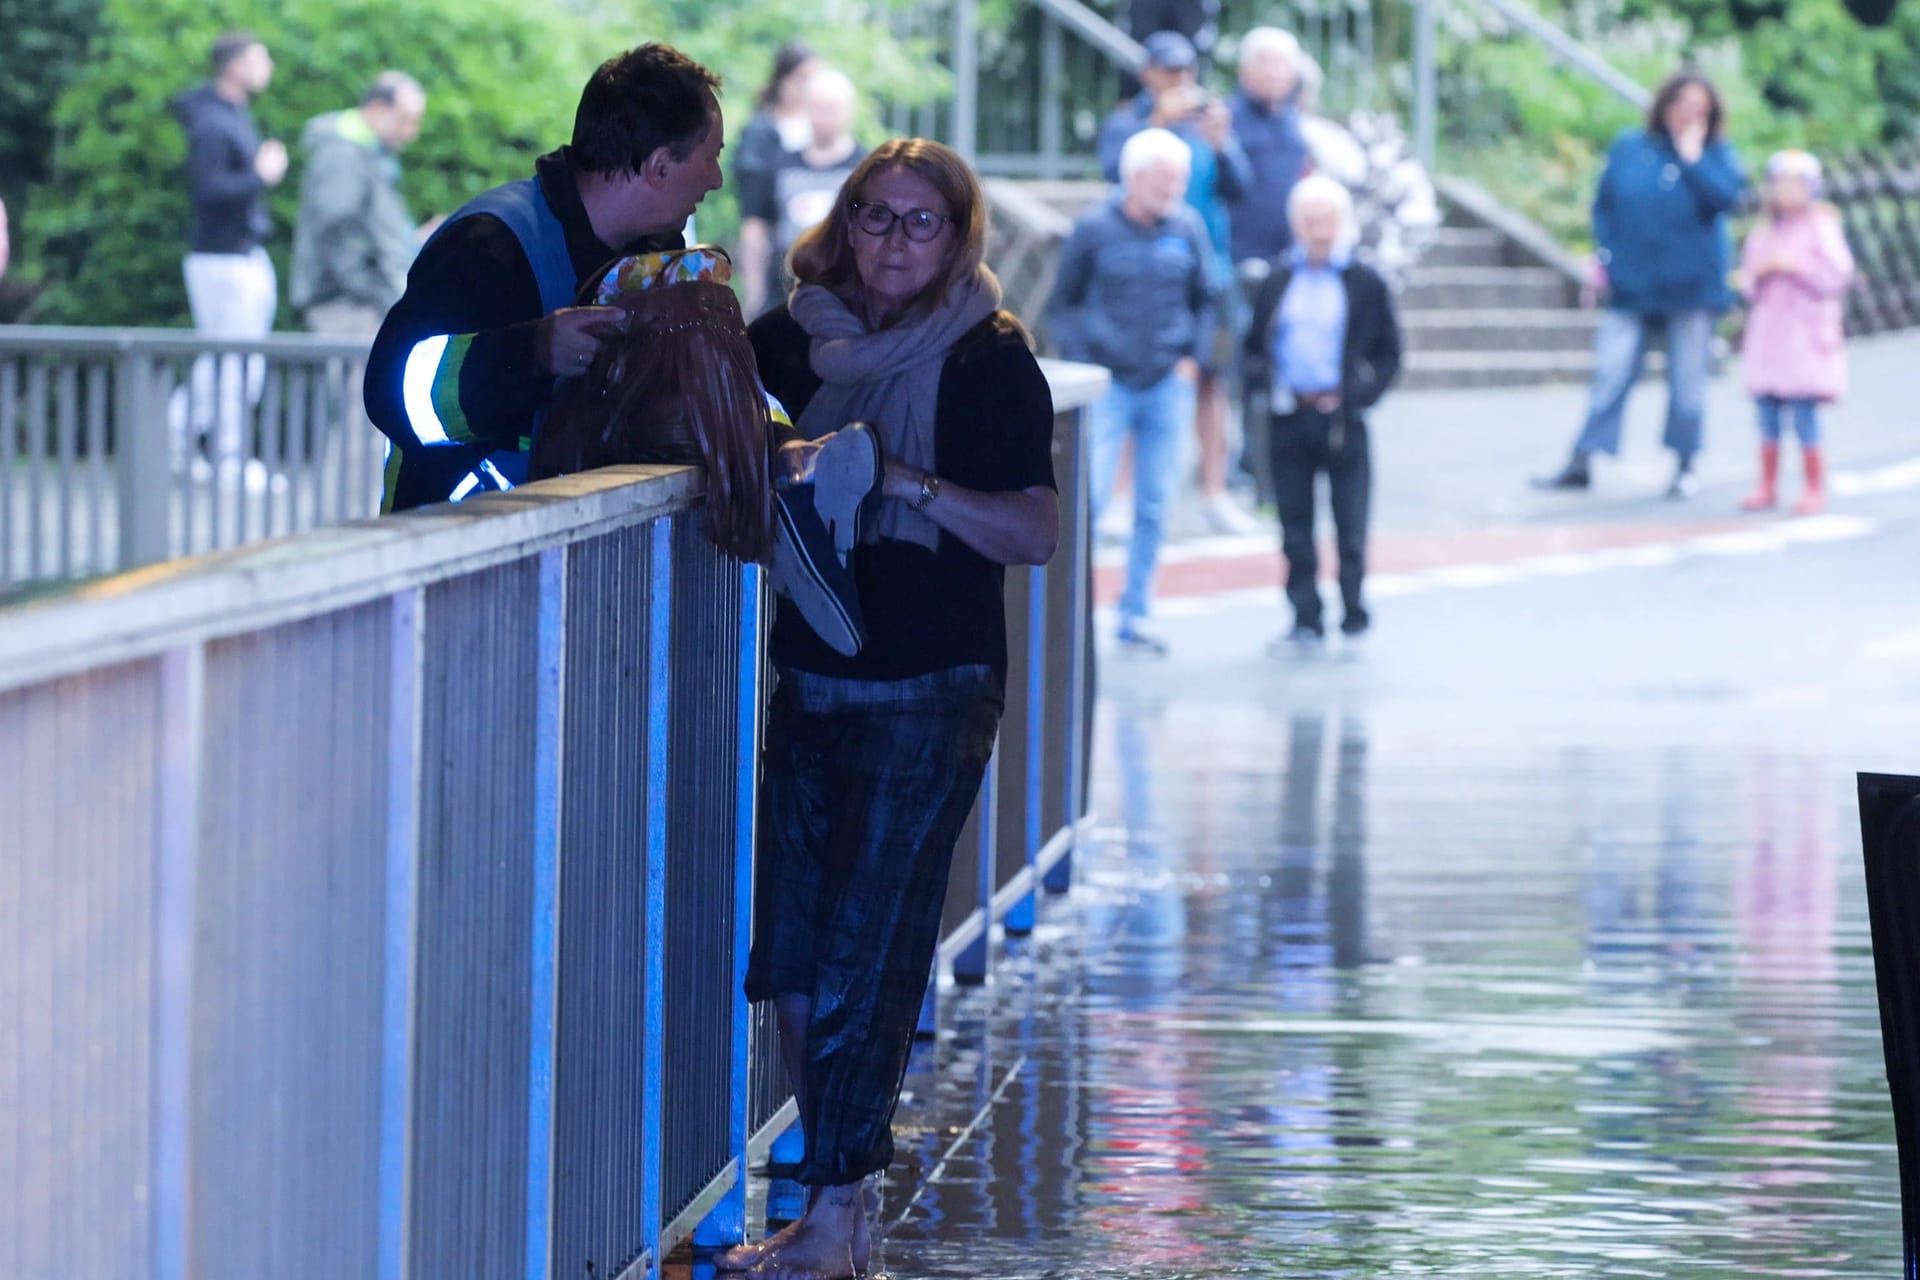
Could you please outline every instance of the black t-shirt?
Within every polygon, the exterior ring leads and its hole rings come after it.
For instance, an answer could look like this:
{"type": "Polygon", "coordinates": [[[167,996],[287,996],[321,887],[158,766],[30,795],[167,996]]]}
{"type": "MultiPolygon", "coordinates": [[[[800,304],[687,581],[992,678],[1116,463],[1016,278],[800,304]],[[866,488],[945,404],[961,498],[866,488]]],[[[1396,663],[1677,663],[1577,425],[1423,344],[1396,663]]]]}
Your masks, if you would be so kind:
{"type": "MultiPolygon", "coordinates": [[[[777,611],[771,650],[777,665],[828,676],[872,680],[898,680],[962,666],[988,665],[1004,678],[1008,662],[1004,600],[1004,569],[944,531],[935,550],[895,540],[862,543],[855,552],[855,572],[868,640],[859,656],[844,658],[822,642],[794,609],[777,611]]],[[[1018,492],[1037,487],[1056,488],[1052,459],[1053,409],[1050,388],[1013,316],[1001,311],[956,342],[942,369],[935,418],[935,472],[946,481],[980,492],[1018,492]]],[[[783,306],[754,321],[749,330],[763,380],[796,420],[822,384],[808,362],[809,338],[783,306]]]]}
{"type": "Polygon", "coordinates": [[[827,164],[816,164],[808,160],[803,152],[785,152],[763,186],[758,186],[752,194],[742,191],[742,215],[764,218],[771,226],[775,261],[783,261],[787,251],[803,232],[825,219],[845,182],[866,156],[866,148],[856,145],[845,157],[827,164]]]}

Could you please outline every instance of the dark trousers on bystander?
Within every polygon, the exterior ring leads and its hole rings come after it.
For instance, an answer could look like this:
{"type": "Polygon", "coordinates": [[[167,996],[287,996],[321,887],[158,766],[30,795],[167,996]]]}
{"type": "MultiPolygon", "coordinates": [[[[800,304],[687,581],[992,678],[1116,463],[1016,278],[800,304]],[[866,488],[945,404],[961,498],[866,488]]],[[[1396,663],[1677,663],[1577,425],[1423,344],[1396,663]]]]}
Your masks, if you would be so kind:
{"type": "Polygon", "coordinates": [[[1370,620],[1362,599],[1371,490],[1370,446],[1365,422],[1341,409],[1328,413],[1301,406],[1292,413],[1273,415],[1270,436],[1271,468],[1282,532],[1282,550],[1287,563],[1286,591],[1298,626],[1316,632],[1324,630],[1318,580],[1319,560],[1315,537],[1317,476],[1327,473],[1338,553],[1344,631],[1355,633],[1366,630],[1370,620]]]}

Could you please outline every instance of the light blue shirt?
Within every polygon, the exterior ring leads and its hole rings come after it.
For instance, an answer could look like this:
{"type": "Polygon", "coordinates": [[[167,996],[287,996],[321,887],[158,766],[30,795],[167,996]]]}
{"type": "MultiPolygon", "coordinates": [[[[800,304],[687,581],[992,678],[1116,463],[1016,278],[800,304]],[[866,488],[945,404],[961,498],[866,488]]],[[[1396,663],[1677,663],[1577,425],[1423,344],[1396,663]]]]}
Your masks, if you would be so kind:
{"type": "Polygon", "coordinates": [[[1351,261],[1351,250],[1337,249],[1324,265],[1310,265],[1303,249],[1297,246],[1288,253],[1292,276],[1279,308],[1273,339],[1274,405],[1290,404],[1297,394],[1337,391],[1342,385],[1343,359],[1348,319],[1346,291],[1342,273],[1351,261]]]}

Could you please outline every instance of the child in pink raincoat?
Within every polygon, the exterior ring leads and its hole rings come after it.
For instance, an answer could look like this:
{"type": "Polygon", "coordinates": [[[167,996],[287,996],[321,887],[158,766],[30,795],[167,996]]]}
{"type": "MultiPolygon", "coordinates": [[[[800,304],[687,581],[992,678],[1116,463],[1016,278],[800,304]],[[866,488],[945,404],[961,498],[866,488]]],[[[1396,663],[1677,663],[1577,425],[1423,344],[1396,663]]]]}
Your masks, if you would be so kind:
{"type": "Polygon", "coordinates": [[[1814,514],[1825,508],[1825,478],[1817,408],[1840,398],[1846,386],[1842,301],[1855,271],[1837,210],[1821,201],[1821,166],[1815,157],[1803,151],[1781,151],[1768,161],[1763,216],[1744,244],[1739,285],[1751,302],[1742,357],[1746,390],[1756,399],[1762,436],[1760,483],[1741,505],[1747,511],[1768,511],[1777,505],[1781,435],[1789,423],[1800,441],[1806,484],[1794,514],[1814,514]]]}

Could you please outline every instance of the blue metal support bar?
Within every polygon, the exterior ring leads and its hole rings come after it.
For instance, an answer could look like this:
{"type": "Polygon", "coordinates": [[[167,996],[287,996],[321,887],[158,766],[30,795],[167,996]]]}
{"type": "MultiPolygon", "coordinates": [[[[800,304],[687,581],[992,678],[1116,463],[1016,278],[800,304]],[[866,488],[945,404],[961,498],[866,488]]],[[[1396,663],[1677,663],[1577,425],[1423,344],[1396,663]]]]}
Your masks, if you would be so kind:
{"type": "Polygon", "coordinates": [[[420,766],[421,670],[424,646],[424,589],[416,587],[393,596],[389,705],[386,928],[383,995],[380,1145],[379,1280],[404,1280],[409,1215],[409,1185],[416,937],[420,766]]]}
{"type": "MultiPolygon", "coordinates": [[[[646,973],[645,1010],[642,1033],[648,1045],[662,1045],[665,1035],[665,917],[668,846],[665,796],[669,785],[671,650],[673,582],[672,516],[655,522],[650,533],[650,624],[648,630],[648,811],[644,964],[646,973]]],[[[647,1261],[646,1276],[659,1276],[663,1196],[664,1116],[664,1079],[659,1057],[652,1057],[642,1087],[643,1142],[642,1245],[647,1261]]]]}
{"type": "Polygon", "coordinates": [[[535,795],[532,858],[532,905],[529,1034],[526,1280],[546,1280],[553,1266],[554,1072],[557,1032],[560,793],[562,761],[561,707],[564,688],[566,548],[553,548],[541,553],[539,595],[535,795]]]}
{"type": "Polygon", "coordinates": [[[752,1011],[742,995],[751,945],[751,918],[758,807],[758,780],[761,746],[762,679],[765,667],[762,631],[763,582],[760,569],[747,565],[741,581],[740,678],[736,731],[735,898],[734,902],[732,1044],[730,1079],[730,1149],[734,1163],[733,1186],[694,1231],[693,1242],[699,1248],[720,1248],[739,1243],[745,1239],[749,1128],[749,1036],[752,1011]]]}

